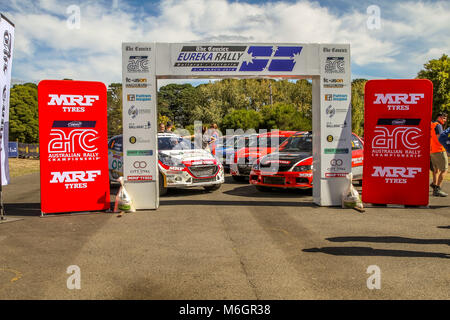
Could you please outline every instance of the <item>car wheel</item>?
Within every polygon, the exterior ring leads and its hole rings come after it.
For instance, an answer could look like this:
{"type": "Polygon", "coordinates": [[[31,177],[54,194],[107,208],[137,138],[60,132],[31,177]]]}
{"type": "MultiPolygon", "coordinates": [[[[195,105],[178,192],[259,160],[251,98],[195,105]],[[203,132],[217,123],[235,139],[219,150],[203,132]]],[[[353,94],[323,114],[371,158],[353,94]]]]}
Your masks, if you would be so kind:
{"type": "Polygon", "coordinates": [[[218,184],[210,186],[205,186],[204,189],[208,192],[216,191],[216,190],[220,189],[221,185],[222,184],[218,184]]]}
{"type": "Polygon", "coordinates": [[[265,192],[271,191],[271,188],[269,187],[257,185],[255,186],[258,191],[265,192]]]}
{"type": "Polygon", "coordinates": [[[159,195],[162,196],[166,195],[168,190],[168,188],[164,187],[164,178],[162,174],[160,172],[159,174],[159,195]]]}

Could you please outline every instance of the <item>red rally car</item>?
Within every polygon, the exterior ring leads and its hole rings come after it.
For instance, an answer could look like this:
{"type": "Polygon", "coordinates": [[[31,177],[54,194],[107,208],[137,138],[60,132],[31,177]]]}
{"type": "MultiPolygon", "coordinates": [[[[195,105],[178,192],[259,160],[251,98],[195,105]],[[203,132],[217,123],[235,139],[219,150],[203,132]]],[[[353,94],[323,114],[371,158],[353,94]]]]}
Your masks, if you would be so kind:
{"type": "Polygon", "coordinates": [[[234,158],[230,166],[230,172],[234,180],[239,181],[249,176],[254,161],[259,158],[273,152],[289,137],[298,131],[270,131],[272,132],[263,133],[250,137],[248,146],[241,148],[234,154],[234,158]]]}
{"type": "MultiPolygon", "coordinates": [[[[254,162],[250,174],[249,183],[255,185],[259,191],[266,191],[273,187],[280,188],[292,188],[307,189],[313,187],[313,177],[312,138],[312,133],[298,132],[290,137],[287,141],[281,145],[277,151],[262,157],[254,162]]],[[[354,180],[362,180],[363,156],[363,141],[356,134],[352,133],[352,171],[354,180]]]]}

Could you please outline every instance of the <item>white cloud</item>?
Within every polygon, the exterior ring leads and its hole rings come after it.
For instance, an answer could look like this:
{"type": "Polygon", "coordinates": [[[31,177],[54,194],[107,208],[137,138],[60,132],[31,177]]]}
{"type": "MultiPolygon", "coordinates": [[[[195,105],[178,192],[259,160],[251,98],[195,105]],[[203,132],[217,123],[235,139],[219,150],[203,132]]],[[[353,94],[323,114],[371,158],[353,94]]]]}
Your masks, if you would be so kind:
{"type": "MultiPolygon", "coordinates": [[[[142,8],[129,6],[122,0],[117,8],[112,9],[113,1],[98,2],[94,1],[81,2],[81,29],[67,29],[67,6],[71,3],[52,0],[40,0],[39,4],[23,1],[13,1],[9,15],[16,24],[15,63],[13,70],[16,78],[36,81],[45,78],[69,78],[91,80],[101,80],[108,83],[121,81],[121,43],[125,41],[144,41],[177,42],[202,41],[335,43],[351,43],[352,63],[361,68],[379,66],[378,70],[396,71],[399,77],[413,77],[429,58],[438,58],[442,53],[450,51],[450,38],[448,34],[450,15],[450,2],[394,2],[381,10],[381,30],[368,30],[366,26],[367,12],[350,11],[339,15],[313,1],[283,2],[271,2],[256,4],[222,0],[166,0],[160,2],[156,15],[144,15],[142,8]]],[[[358,72],[362,74],[368,74],[367,70],[358,72]]]]}

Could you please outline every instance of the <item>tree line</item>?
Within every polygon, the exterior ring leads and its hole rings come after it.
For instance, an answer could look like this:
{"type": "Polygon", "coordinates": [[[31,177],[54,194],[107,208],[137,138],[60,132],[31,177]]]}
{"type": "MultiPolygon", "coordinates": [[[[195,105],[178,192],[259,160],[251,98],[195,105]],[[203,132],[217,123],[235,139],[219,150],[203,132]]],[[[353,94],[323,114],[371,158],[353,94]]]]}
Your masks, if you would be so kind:
{"type": "MultiPolygon", "coordinates": [[[[222,133],[228,129],[249,129],[312,130],[312,84],[307,80],[296,81],[264,79],[224,79],[199,85],[195,87],[190,84],[171,84],[161,87],[157,94],[159,122],[172,122],[177,127],[181,127],[193,132],[194,121],[201,121],[205,124],[217,123],[222,133]]],[[[10,102],[10,141],[17,141],[27,143],[37,143],[39,138],[37,85],[33,83],[15,84],[11,89],[10,102]]],[[[450,58],[444,53],[441,58],[431,60],[425,64],[423,69],[418,72],[417,78],[430,79],[433,83],[433,119],[440,110],[450,112],[450,58]]],[[[122,84],[113,82],[107,88],[108,137],[122,133],[122,84]]],[[[364,87],[367,79],[354,79],[351,84],[352,130],[361,137],[364,133],[364,87]]]]}

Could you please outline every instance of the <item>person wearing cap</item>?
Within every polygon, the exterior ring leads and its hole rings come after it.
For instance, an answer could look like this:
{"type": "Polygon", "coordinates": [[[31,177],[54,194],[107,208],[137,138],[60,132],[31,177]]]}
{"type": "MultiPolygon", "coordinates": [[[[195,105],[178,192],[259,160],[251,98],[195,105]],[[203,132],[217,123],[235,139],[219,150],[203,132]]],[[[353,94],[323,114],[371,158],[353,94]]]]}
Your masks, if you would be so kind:
{"type": "Polygon", "coordinates": [[[443,126],[447,120],[447,114],[443,112],[439,112],[437,116],[436,121],[431,124],[431,130],[430,155],[431,161],[433,168],[433,181],[431,185],[430,185],[433,189],[433,196],[445,197],[449,195],[442,190],[442,185],[446,174],[448,169],[448,158],[447,153],[443,145],[439,141],[439,137],[443,131],[443,126]]]}

